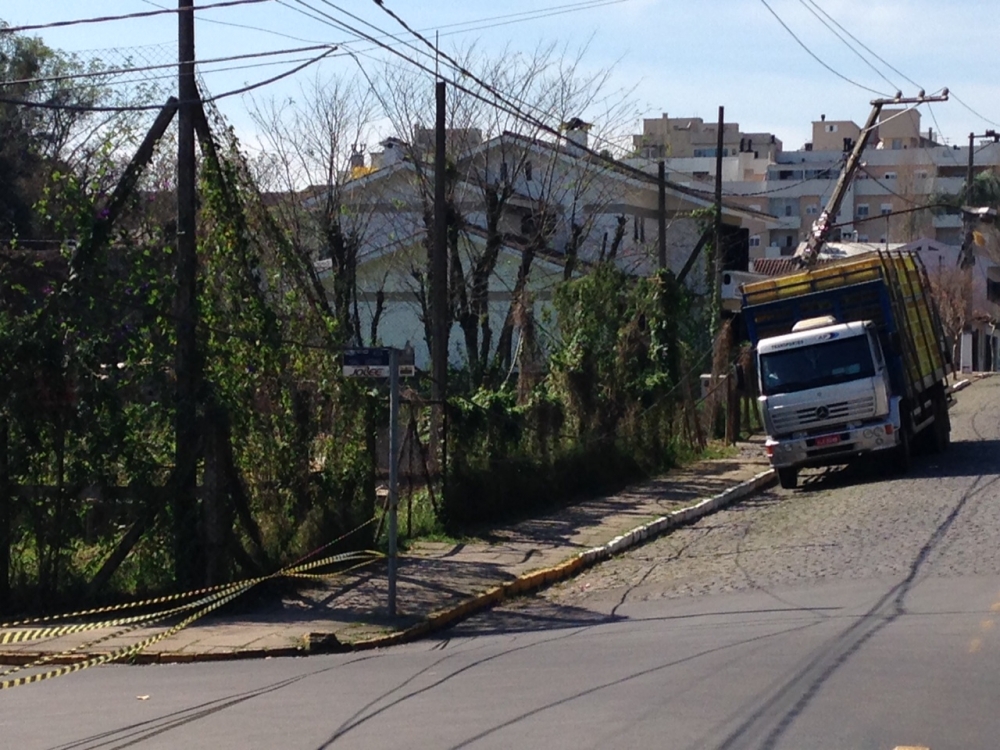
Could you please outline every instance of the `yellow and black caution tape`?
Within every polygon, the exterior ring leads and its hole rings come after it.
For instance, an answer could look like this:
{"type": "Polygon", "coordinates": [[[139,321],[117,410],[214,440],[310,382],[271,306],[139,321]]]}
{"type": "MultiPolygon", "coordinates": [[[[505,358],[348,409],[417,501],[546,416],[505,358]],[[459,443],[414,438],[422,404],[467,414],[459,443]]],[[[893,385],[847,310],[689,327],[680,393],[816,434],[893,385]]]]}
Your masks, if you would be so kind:
{"type": "MultiPolygon", "coordinates": [[[[136,624],[140,625],[155,621],[193,609],[204,604],[205,598],[163,611],[105,621],[20,630],[11,630],[7,632],[0,632],[0,645],[13,644],[56,638],[85,631],[104,629],[126,625],[136,624]]],[[[223,594],[235,585],[228,585],[219,595],[223,594]]]]}
{"type": "Polygon", "coordinates": [[[123,647],[110,653],[97,656],[72,664],[63,666],[53,670],[0,682],[0,690],[31,684],[80,671],[87,668],[104,664],[134,655],[162,640],[175,634],[201,617],[231,601],[254,586],[255,583],[239,588],[225,595],[181,621],[167,630],[132,645],[123,647]]]}
{"type": "Polygon", "coordinates": [[[133,602],[123,603],[73,612],[27,619],[6,623],[0,623],[0,630],[61,621],[80,619],[85,617],[159,605],[219,591],[230,588],[237,584],[227,583],[184,592],[156,597],[133,602]]]}
{"type": "Polygon", "coordinates": [[[135,602],[0,625],[0,630],[101,614],[183,600],[198,596],[197,600],[163,611],[96,622],[17,630],[7,633],[0,632],[0,644],[20,643],[59,637],[75,633],[126,626],[121,630],[63,651],[43,656],[31,663],[0,673],[0,677],[47,663],[104,642],[142,626],[200,607],[198,611],[166,630],[135,644],[50,671],[0,682],[0,690],[31,684],[132,656],[154,644],[177,633],[201,617],[235,599],[264,581],[284,577],[307,578],[326,578],[345,574],[383,558],[383,553],[372,550],[363,550],[332,555],[306,563],[293,564],[266,576],[135,602]],[[346,569],[329,573],[310,573],[320,568],[345,562],[356,562],[346,569]]]}

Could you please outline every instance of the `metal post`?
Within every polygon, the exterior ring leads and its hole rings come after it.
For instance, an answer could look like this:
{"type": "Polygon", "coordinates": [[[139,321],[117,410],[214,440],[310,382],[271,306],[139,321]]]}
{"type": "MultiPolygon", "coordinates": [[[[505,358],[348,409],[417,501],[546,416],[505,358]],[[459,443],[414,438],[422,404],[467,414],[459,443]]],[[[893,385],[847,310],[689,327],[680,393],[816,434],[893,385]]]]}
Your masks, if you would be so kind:
{"type": "Polygon", "coordinates": [[[389,439],[388,553],[388,616],[393,619],[396,615],[397,549],[398,480],[400,388],[399,383],[399,351],[391,347],[389,356],[390,378],[390,414],[389,439]]]}

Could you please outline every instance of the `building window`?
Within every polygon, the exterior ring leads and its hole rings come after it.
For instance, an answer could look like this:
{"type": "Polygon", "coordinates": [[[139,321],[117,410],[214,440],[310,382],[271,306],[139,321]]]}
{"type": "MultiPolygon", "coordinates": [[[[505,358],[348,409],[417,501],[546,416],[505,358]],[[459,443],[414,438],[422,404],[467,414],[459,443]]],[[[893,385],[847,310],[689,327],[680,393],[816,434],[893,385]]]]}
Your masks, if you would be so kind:
{"type": "Polygon", "coordinates": [[[785,216],[788,217],[792,216],[792,207],[790,204],[786,204],[785,207],[785,216]]]}
{"type": "Polygon", "coordinates": [[[825,125],[825,133],[836,133],[838,128],[837,124],[831,124],[829,123],[825,125]]]}
{"type": "Polygon", "coordinates": [[[806,209],[805,211],[807,215],[814,215],[818,214],[818,206],[814,204],[806,205],[806,209]]]}
{"type": "Polygon", "coordinates": [[[749,238],[749,247],[759,247],[761,243],[761,239],[759,235],[754,235],[749,238]]]}
{"type": "Polygon", "coordinates": [[[901,138],[893,138],[891,142],[891,150],[901,150],[903,147],[903,143],[901,138]]]}
{"type": "Polygon", "coordinates": [[[987,297],[989,301],[995,304],[1000,304],[1000,281],[991,280],[988,277],[987,282],[987,297]]]}
{"type": "Polygon", "coordinates": [[[893,207],[891,203],[884,203],[880,205],[880,215],[886,215],[891,214],[893,210],[893,207]]]}
{"type": "Polygon", "coordinates": [[[859,217],[869,217],[869,204],[859,204],[856,208],[856,215],[859,217]]]}
{"type": "Polygon", "coordinates": [[[926,170],[917,170],[914,175],[916,179],[927,179],[929,175],[926,170]]]}
{"type": "Polygon", "coordinates": [[[889,171],[891,172],[886,172],[884,176],[884,179],[889,180],[894,180],[898,177],[897,176],[896,172],[893,172],[889,171]]]}
{"type": "Polygon", "coordinates": [[[528,181],[532,181],[533,177],[533,165],[530,160],[525,162],[525,166],[524,170],[525,174],[525,179],[528,181]]]}
{"type": "Polygon", "coordinates": [[[858,241],[861,242],[868,242],[869,240],[869,236],[865,234],[859,234],[858,237],[858,241]]]}

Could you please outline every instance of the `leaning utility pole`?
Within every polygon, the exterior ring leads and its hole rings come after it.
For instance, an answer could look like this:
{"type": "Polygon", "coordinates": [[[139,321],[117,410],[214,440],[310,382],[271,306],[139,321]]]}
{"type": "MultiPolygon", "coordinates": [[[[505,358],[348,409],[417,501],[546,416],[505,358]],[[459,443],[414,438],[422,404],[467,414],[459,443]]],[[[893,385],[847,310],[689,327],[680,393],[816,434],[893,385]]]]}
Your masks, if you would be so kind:
{"type": "Polygon", "coordinates": [[[878,122],[878,118],[884,105],[889,104],[918,104],[930,102],[942,102],[948,100],[948,89],[944,89],[940,96],[927,96],[921,90],[917,97],[904,98],[900,92],[893,98],[871,100],[872,110],[854,145],[843,170],[824,209],[812,226],[807,241],[805,250],[799,259],[800,264],[807,268],[814,266],[823,247],[829,238],[844,198],[857,170],[861,165],[861,159],[870,137],[878,122]]]}
{"type": "Polygon", "coordinates": [[[198,571],[197,462],[198,458],[197,391],[199,376],[196,335],[197,315],[196,285],[197,277],[196,214],[195,113],[198,96],[194,72],[195,47],[194,0],[179,0],[178,27],[178,96],[179,100],[177,174],[176,296],[176,333],[175,374],[176,378],[175,455],[173,497],[174,569],[176,584],[184,590],[199,586],[198,571]]]}

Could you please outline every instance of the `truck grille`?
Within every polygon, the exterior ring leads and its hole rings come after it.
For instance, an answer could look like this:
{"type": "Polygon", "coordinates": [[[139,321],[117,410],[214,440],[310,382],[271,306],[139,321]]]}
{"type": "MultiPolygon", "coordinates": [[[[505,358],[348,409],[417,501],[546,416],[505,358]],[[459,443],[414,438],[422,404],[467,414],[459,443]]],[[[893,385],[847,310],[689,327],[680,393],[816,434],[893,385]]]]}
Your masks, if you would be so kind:
{"type": "Polygon", "coordinates": [[[839,402],[777,411],[773,416],[774,427],[778,434],[785,434],[853,421],[859,421],[873,416],[876,404],[873,396],[839,402]]]}

